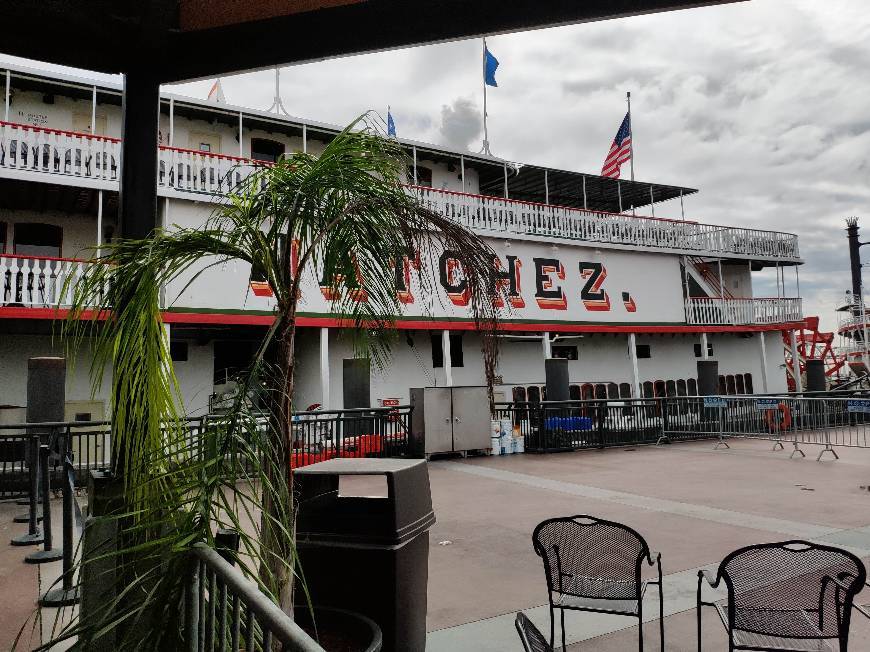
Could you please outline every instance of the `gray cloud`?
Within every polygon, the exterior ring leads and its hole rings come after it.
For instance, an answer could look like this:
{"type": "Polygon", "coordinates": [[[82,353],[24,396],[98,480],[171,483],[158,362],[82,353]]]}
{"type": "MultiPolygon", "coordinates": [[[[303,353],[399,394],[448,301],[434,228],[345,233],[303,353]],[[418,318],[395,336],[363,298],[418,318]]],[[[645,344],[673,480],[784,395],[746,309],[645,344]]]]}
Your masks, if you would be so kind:
{"type": "MultiPolygon", "coordinates": [[[[498,88],[488,89],[489,135],[494,151],[510,160],[596,173],[625,111],[625,91],[631,90],[637,178],[698,188],[700,193],[686,199],[687,217],[704,222],[799,233],[805,264],[799,272],[806,314],[820,314],[825,328],[835,327],[833,308],[849,283],[842,218],[865,213],[865,229],[870,234],[868,171],[870,76],[870,17],[859,0],[767,0],[652,15],[488,38],[489,47],[499,59],[498,88]]],[[[479,39],[289,67],[282,72],[285,105],[296,115],[341,125],[369,108],[384,113],[390,103],[400,136],[464,149],[480,137],[481,71],[479,39]],[[445,106],[445,98],[464,98],[445,106]]],[[[272,77],[268,71],[223,79],[228,99],[263,109],[272,102],[272,77]]],[[[775,293],[772,272],[758,274],[757,293],[775,293]]],[[[184,85],[179,91],[205,97],[210,81],[184,85]]],[[[679,204],[660,206],[656,215],[679,214],[679,204]]]]}
{"type": "Polygon", "coordinates": [[[441,122],[439,131],[444,143],[452,147],[463,150],[468,150],[470,145],[479,138],[482,132],[482,112],[473,101],[467,98],[456,98],[451,105],[443,105],[441,111],[441,122]]]}

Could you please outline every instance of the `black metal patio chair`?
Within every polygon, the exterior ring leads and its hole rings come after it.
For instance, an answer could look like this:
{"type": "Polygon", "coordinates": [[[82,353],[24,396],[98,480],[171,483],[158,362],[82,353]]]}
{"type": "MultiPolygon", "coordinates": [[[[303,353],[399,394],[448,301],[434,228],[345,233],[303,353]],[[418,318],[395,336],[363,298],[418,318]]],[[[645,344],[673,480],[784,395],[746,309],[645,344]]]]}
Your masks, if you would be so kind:
{"type": "Polygon", "coordinates": [[[624,525],[585,515],[549,519],[539,524],[532,535],[535,552],[542,558],[548,587],[550,615],[550,646],[554,646],[555,628],[555,610],[560,609],[563,652],[565,648],[565,632],[564,611],[569,610],[608,613],[636,617],[638,621],[639,650],[643,651],[643,598],[648,585],[657,583],[659,592],[661,649],[664,650],[664,636],[661,555],[652,553],[644,539],[634,530],[624,525]],[[658,569],[658,580],[642,580],[641,573],[644,562],[658,569]]]}
{"type": "Polygon", "coordinates": [[[553,648],[546,640],[544,636],[523,612],[518,612],[516,616],[515,625],[523,646],[525,652],[553,652],[553,648]]]}
{"type": "Polygon", "coordinates": [[[866,584],[866,570],[859,558],[842,549],[795,540],[783,542],[754,545],[738,549],[726,556],[719,566],[716,576],[706,570],[699,571],[697,601],[698,650],[701,650],[701,606],[711,606],[715,608],[728,634],[729,650],[771,650],[795,652],[816,652],[826,650],[847,652],[851,611],[853,607],[866,616],[870,616],[861,606],[854,603],[855,596],[866,584]],[[712,601],[702,601],[702,585],[705,580],[714,589],[723,581],[728,596],[712,601]]]}

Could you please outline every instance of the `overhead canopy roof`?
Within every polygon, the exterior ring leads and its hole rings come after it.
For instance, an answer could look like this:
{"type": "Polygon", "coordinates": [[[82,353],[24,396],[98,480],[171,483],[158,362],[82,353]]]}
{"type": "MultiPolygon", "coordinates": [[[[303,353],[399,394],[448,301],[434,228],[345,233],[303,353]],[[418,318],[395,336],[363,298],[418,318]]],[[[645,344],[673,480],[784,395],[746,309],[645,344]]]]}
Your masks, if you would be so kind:
{"type": "Polygon", "coordinates": [[[738,0],[361,0],[47,0],[4,0],[2,13],[6,27],[0,47],[5,53],[103,72],[145,71],[164,83],[320,59],[479,36],[733,2],[738,0]]]}

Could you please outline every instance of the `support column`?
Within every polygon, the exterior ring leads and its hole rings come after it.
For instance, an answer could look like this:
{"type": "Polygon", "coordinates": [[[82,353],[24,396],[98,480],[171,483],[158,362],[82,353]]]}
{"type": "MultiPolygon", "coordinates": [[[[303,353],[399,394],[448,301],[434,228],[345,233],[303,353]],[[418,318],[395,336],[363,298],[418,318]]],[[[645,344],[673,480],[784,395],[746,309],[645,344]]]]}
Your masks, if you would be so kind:
{"type": "Polygon", "coordinates": [[[623,208],[621,190],[621,182],[617,181],[618,200],[619,202],[619,211],[620,215],[623,211],[623,208]]]}
{"type": "Polygon", "coordinates": [[[442,356],[445,375],[445,385],[449,387],[453,386],[451,349],[450,336],[450,331],[444,330],[442,333],[442,356]]]}
{"type": "Polygon", "coordinates": [[[637,352],[636,335],[631,332],[628,336],[629,357],[632,365],[633,382],[634,398],[642,398],[637,357],[637,352]]]}
{"type": "Polygon", "coordinates": [[[503,164],[504,178],[504,198],[507,199],[509,198],[508,183],[508,173],[506,164],[503,164]]]}
{"type": "Polygon", "coordinates": [[[549,204],[549,194],[548,175],[548,171],[546,168],[544,171],[545,200],[544,204],[549,204]]]}
{"type": "Polygon", "coordinates": [[[761,368],[762,390],[763,393],[769,393],[767,363],[767,357],[765,337],[764,331],[760,331],[759,334],[760,338],[761,360],[761,368]]]}
{"type": "MultiPolygon", "coordinates": [[[[240,158],[244,157],[243,134],[243,114],[240,110],[239,114],[238,127],[238,138],[239,144],[238,155],[240,158]]],[[[303,131],[304,133],[304,126],[303,131]]]]}
{"type": "Polygon", "coordinates": [[[462,191],[467,193],[466,185],[465,170],[465,166],[464,155],[460,155],[461,173],[462,191]]]}
{"type": "Polygon", "coordinates": [[[9,120],[10,99],[11,95],[11,72],[7,68],[5,76],[5,89],[4,112],[4,121],[8,122],[9,120]]]}
{"type": "Polygon", "coordinates": [[[144,239],[150,235],[157,225],[157,203],[156,184],[158,163],[159,79],[144,68],[127,72],[124,78],[124,89],[122,99],[122,114],[123,118],[121,152],[121,170],[119,220],[120,234],[126,238],[144,239]]]}
{"type": "Polygon", "coordinates": [[[97,197],[98,200],[97,205],[97,212],[96,257],[101,257],[101,247],[103,243],[103,190],[98,190],[97,197]]]}
{"type": "MultiPolygon", "coordinates": [[[[302,128],[302,137],[303,153],[307,154],[308,150],[307,149],[307,125],[303,123],[302,128]]],[[[415,174],[416,176],[416,169],[415,174]]]]}
{"type": "Polygon", "coordinates": [[[320,361],[321,405],[323,410],[328,410],[330,406],[330,378],[329,355],[329,328],[320,328],[320,361]]]}
{"type": "Polygon", "coordinates": [[[701,336],[701,359],[706,360],[709,358],[709,347],[707,333],[702,331],[701,336]]]}
{"type": "Polygon", "coordinates": [[[545,360],[552,358],[552,351],[549,332],[543,332],[542,335],[542,348],[543,356],[545,360]]]}
{"type": "Polygon", "coordinates": [[[795,384],[795,389],[797,393],[803,392],[800,368],[800,361],[798,356],[797,343],[797,331],[792,330],[790,333],[790,344],[793,363],[793,368],[795,384]]]}

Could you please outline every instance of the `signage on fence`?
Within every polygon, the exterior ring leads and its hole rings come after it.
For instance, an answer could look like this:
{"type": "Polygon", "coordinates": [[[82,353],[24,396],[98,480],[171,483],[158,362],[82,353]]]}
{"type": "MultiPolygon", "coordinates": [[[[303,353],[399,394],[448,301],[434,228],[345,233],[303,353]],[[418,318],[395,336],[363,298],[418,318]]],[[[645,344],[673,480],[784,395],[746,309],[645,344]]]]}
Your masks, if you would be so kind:
{"type": "Polygon", "coordinates": [[[703,399],[703,404],[704,408],[713,408],[726,407],[727,401],[724,397],[714,396],[705,396],[703,399]]]}
{"type": "Polygon", "coordinates": [[[779,400],[774,398],[774,399],[761,398],[755,400],[755,404],[756,410],[762,411],[769,410],[774,410],[778,409],[779,404],[779,400]]]}
{"type": "Polygon", "coordinates": [[[383,398],[379,400],[381,407],[399,407],[401,402],[399,398],[383,398]]]}
{"type": "Polygon", "coordinates": [[[847,411],[850,413],[870,413],[870,399],[849,399],[847,402],[847,411]]]}

